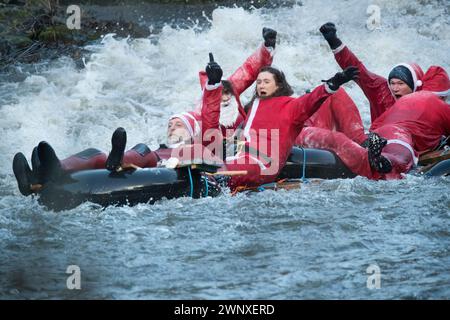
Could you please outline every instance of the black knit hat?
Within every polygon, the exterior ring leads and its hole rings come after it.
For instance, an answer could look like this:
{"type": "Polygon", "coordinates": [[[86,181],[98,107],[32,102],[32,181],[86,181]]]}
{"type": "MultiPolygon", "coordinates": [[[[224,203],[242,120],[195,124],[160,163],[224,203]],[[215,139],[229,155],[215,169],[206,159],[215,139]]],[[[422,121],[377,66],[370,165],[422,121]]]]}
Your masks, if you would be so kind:
{"type": "Polygon", "coordinates": [[[395,78],[403,81],[404,82],[414,91],[415,89],[413,76],[410,70],[406,67],[402,65],[401,65],[394,67],[390,73],[389,72],[388,81],[390,83],[391,78],[395,78]]]}

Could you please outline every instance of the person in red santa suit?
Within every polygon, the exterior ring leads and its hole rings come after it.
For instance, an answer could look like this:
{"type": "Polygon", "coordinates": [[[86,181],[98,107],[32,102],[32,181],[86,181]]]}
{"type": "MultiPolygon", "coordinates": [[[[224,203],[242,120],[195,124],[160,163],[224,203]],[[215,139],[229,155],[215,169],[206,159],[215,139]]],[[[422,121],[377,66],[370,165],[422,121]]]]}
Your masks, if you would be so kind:
{"type": "MultiPolygon", "coordinates": [[[[51,145],[44,141],[40,142],[38,146],[34,148],[32,158],[32,171],[24,155],[20,152],[16,154],[13,160],[13,169],[20,191],[24,195],[33,194],[32,185],[42,185],[53,179],[57,179],[63,174],[82,170],[107,168],[112,171],[116,171],[130,164],[140,167],[156,167],[159,161],[170,158],[173,150],[181,145],[189,144],[201,138],[201,113],[187,112],[175,115],[170,118],[167,132],[168,146],[163,146],[153,152],[144,144],[139,144],[124,153],[127,139],[126,131],[122,128],[117,128],[111,137],[112,149],[108,156],[98,149],[90,148],[79,153],[62,160],[59,159],[51,145]]],[[[218,90],[213,91],[205,89],[202,100],[204,105],[213,104],[220,106],[222,91],[218,90]]]]}
{"type": "MultiPolygon", "coordinates": [[[[319,29],[329,44],[335,55],[336,60],[342,68],[352,65],[356,65],[361,73],[360,77],[357,82],[369,100],[372,121],[374,121],[394,104],[396,100],[418,90],[431,91],[444,100],[448,97],[450,84],[448,75],[442,67],[432,65],[425,74],[417,64],[401,64],[394,67],[391,71],[387,80],[381,76],[371,73],[342,42],[336,35],[336,26],[332,23],[326,23],[319,29]]],[[[321,141],[314,141],[314,139],[321,140],[325,131],[321,133],[321,129],[342,133],[351,140],[367,148],[371,138],[372,142],[370,146],[376,150],[368,150],[372,154],[377,154],[377,145],[384,143],[384,139],[375,134],[370,135],[368,140],[366,137],[359,112],[350,97],[343,92],[338,100],[338,93],[326,100],[324,104],[318,112],[305,123],[306,128],[300,134],[296,141],[297,145],[304,146],[319,145],[321,141]]],[[[374,157],[370,159],[373,167],[385,167],[381,170],[389,170],[389,162],[383,157],[374,157]]],[[[345,139],[346,143],[350,142],[345,139]]]]}
{"type": "MultiPolygon", "coordinates": [[[[46,142],[42,142],[33,150],[32,159],[33,172],[43,163],[40,174],[34,174],[42,178],[34,177],[23,153],[16,154],[14,160],[17,176],[26,177],[35,182],[44,183],[50,172],[60,168],[65,172],[70,172],[82,170],[106,168],[110,170],[116,170],[123,164],[131,164],[141,167],[156,167],[158,162],[169,159],[173,149],[183,144],[190,144],[201,137],[201,111],[208,99],[203,95],[202,101],[194,111],[185,112],[171,116],[168,122],[167,135],[167,144],[161,144],[159,149],[151,151],[146,144],[141,143],[124,153],[126,141],[126,131],[122,128],[117,128],[112,137],[112,149],[109,156],[97,149],[90,148],[60,161],[57,157],[52,147],[46,142]]],[[[267,65],[271,65],[276,42],[277,31],[269,28],[263,28],[262,34],[264,42],[227,80],[221,80],[220,114],[219,125],[222,130],[224,138],[233,134],[235,129],[243,122],[245,113],[240,100],[240,96],[255,80],[260,68],[267,65]]],[[[205,72],[200,72],[199,77],[202,90],[205,91],[207,77],[205,72]]],[[[20,184],[22,190],[27,190],[28,181],[20,184]]],[[[216,91],[214,95],[216,100],[218,95],[216,91]]]]}
{"type": "MultiPolygon", "coordinates": [[[[238,149],[236,155],[227,158],[221,171],[246,171],[244,175],[230,177],[229,186],[233,189],[240,187],[254,187],[266,183],[274,181],[285,164],[293,146],[296,138],[302,129],[306,120],[314,114],[328,97],[337,91],[342,84],[357,78],[358,72],[356,68],[350,67],[327,80],[325,84],[315,88],[312,92],[297,98],[291,97],[293,92],[284,75],[281,71],[272,67],[265,67],[260,70],[256,82],[256,91],[245,119],[238,149]]],[[[214,104],[209,104],[203,112],[203,125],[209,128],[215,128],[218,123],[220,108],[214,104]]],[[[216,62],[211,61],[206,68],[207,73],[221,68],[216,62]]],[[[220,82],[214,81],[210,84],[220,86],[220,82]]]]}
{"type": "Polygon", "coordinates": [[[326,99],[318,111],[304,122],[304,128],[309,130],[302,130],[297,138],[296,137],[295,145],[300,146],[305,146],[304,142],[305,134],[312,128],[320,128],[342,133],[355,142],[359,144],[363,144],[367,140],[367,136],[364,131],[364,127],[362,121],[358,108],[350,97],[343,88],[339,88],[336,93],[326,99]]]}
{"type": "MultiPolygon", "coordinates": [[[[223,92],[220,113],[219,123],[224,138],[229,138],[242,123],[245,117],[246,113],[240,99],[240,95],[252,85],[255,81],[260,69],[265,66],[269,66],[273,63],[273,58],[276,42],[277,31],[270,28],[263,28],[262,33],[264,41],[254,53],[246,59],[246,60],[234,73],[225,80],[221,80],[223,92]]],[[[208,81],[208,77],[206,72],[202,70],[199,73],[200,84],[203,91],[208,81]]]]}
{"type": "Polygon", "coordinates": [[[360,77],[357,83],[363,91],[370,104],[371,121],[373,122],[394,104],[401,97],[426,88],[428,82],[432,80],[435,76],[441,77],[443,69],[439,67],[435,66],[430,67],[426,73],[415,63],[402,63],[394,66],[389,74],[387,79],[368,70],[366,67],[355,55],[336,35],[336,26],[330,22],[320,26],[320,31],[331,48],[337,62],[343,69],[351,65],[358,67],[360,73],[360,77]]]}
{"type": "Polygon", "coordinates": [[[442,136],[448,136],[450,132],[450,106],[433,92],[423,91],[406,95],[400,99],[389,109],[374,121],[370,129],[368,140],[368,149],[364,148],[341,133],[319,128],[306,129],[304,140],[306,147],[327,149],[332,151],[356,174],[372,179],[399,179],[413,167],[417,164],[419,155],[423,153],[434,149],[440,142],[442,136]]]}

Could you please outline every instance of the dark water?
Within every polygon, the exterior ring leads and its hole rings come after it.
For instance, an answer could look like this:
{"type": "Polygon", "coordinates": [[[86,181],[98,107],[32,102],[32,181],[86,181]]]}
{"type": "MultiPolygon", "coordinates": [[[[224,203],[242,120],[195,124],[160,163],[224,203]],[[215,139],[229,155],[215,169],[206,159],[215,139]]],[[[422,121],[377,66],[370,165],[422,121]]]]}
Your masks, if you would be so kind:
{"type": "Polygon", "coordinates": [[[45,211],[29,198],[13,210],[8,210],[7,199],[2,200],[1,235],[1,298],[52,299],[56,298],[169,299],[356,299],[364,298],[412,299],[444,299],[449,297],[450,235],[450,198],[443,191],[449,188],[449,179],[426,180],[411,177],[401,182],[369,183],[363,179],[328,181],[316,184],[311,183],[296,191],[281,191],[193,201],[187,198],[134,207],[100,209],[87,204],[74,210],[58,214],[45,211]],[[65,269],[70,265],[78,265],[81,270],[81,290],[67,290],[65,269]],[[381,289],[367,289],[367,267],[377,265],[381,272],[381,289]]]}

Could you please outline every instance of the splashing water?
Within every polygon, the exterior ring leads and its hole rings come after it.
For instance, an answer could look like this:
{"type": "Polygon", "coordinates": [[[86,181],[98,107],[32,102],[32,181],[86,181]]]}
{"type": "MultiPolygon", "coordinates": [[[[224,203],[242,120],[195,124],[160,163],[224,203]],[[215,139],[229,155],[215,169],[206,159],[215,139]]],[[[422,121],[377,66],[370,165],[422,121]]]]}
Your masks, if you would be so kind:
{"type": "MultiPolygon", "coordinates": [[[[262,42],[261,30],[265,25],[276,29],[279,35],[274,65],[282,69],[299,96],[339,70],[329,49],[318,30],[321,24],[330,21],[336,22],[340,37],[372,71],[385,76],[392,66],[402,61],[416,61],[425,69],[436,63],[450,71],[450,4],[445,1],[330,1],[306,1],[292,8],[262,9],[247,11],[237,7],[216,9],[207,28],[198,24],[186,29],[165,26],[159,34],[146,39],[120,39],[107,34],[100,43],[89,46],[84,69],[79,69],[71,59],[64,58],[37,66],[20,82],[5,82],[0,85],[0,125],[2,136],[0,147],[0,298],[67,298],[212,299],[387,298],[446,298],[450,296],[448,267],[450,263],[450,221],[449,178],[426,180],[411,175],[402,181],[374,182],[362,178],[328,181],[303,186],[300,190],[263,193],[194,200],[186,198],[158,202],[154,205],[103,209],[88,203],[58,214],[41,208],[35,199],[20,196],[11,168],[13,155],[20,150],[29,157],[34,146],[41,140],[51,142],[61,159],[90,146],[108,151],[112,132],[118,125],[127,129],[129,147],[142,141],[153,146],[164,141],[167,121],[171,114],[192,109],[201,95],[197,73],[208,63],[208,52],[212,52],[228,76],[262,42]],[[80,265],[83,290],[67,290],[67,265],[80,265]],[[368,4],[379,5],[381,12],[381,29],[371,31],[366,28],[368,4]],[[381,289],[368,290],[366,269],[373,263],[381,269],[381,289]]],[[[346,88],[359,108],[366,127],[370,125],[368,102],[355,84],[346,88]]],[[[250,98],[253,87],[244,94],[244,101],[250,98]]]]}

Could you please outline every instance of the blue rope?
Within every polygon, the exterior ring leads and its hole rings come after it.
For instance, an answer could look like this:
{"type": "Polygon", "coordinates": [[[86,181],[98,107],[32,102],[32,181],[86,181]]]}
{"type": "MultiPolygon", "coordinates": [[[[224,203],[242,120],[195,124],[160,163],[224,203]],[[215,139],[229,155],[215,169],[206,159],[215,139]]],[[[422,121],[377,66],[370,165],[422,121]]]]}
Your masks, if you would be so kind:
{"type": "Polygon", "coordinates": [[[207,197],[208,195],[208,181],[206,177],[204,176],[202,176],[203,179],[205,183],[205,192],[204,197],[207,197]]]}
{"type": "Polygon", "coordinates": [[[309,182],[308,181],[306,178],[306,151],[302,146],[301,148],[303,152],[303,157],[302,174],[301,181],[305,183],[309,182]]]}
{"type": "Polygon", "coordinates": [[[191,168],[189,166],[188,168],[189,177],[190,183],[190,196],[192,199],[193,195],[193,181],[191,172],[191,168]]]}

